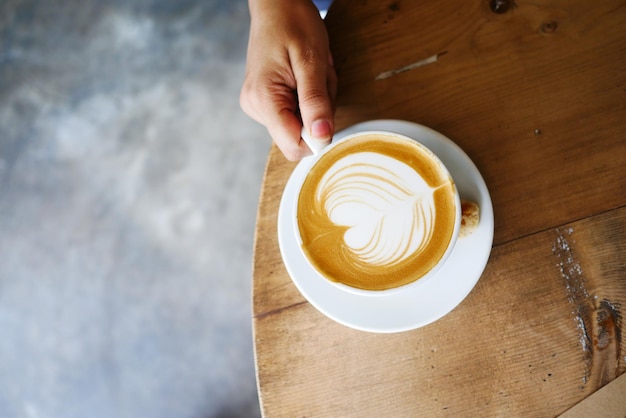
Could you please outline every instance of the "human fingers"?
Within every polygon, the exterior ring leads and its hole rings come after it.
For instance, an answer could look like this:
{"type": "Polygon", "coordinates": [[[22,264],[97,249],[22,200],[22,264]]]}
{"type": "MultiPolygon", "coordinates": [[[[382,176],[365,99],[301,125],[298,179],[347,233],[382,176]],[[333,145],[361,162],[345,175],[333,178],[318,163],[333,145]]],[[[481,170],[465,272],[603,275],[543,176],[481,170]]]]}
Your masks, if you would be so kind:
{"type": "Polygon", "coordinates": [[[263,83],[245,82],[241,93],[240,100],[241,106],[245,113],[266,127],[272,139],[287,159],[291,161],[296,161],[312,153],[300,137],[301,127],[301,121],[297,113],[297,102],[294,89],[278,81],[270,82],[265,78],[263,83]]]}

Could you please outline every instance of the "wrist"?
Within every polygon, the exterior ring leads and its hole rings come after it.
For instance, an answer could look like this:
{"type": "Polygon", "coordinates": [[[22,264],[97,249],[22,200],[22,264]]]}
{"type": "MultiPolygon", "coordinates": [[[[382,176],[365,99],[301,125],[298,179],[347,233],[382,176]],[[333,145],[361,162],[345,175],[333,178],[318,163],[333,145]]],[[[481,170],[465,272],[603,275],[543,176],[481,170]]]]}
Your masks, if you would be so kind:
{"type": "Polygon", "coordinates": [[[313,0],[248,0],[248,2],[251,19],[257,18],[266,15],[271,15],[277,13],[281,13],[288,14],[298,10],[312,9],[316,11],[318,10],[313,0]]]}

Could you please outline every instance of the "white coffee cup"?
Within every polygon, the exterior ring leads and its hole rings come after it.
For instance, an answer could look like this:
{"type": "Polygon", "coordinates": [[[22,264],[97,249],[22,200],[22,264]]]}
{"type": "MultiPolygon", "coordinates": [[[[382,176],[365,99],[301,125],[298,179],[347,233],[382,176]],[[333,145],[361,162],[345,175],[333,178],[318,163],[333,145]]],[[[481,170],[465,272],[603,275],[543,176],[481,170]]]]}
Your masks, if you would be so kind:
{"type": "Polygon", "coordinates": [[[334,139],[333,143],[307,158],[313,159],[309,172],[301,184],[293,215],[296,237],[306,260],[321,277],[343,290],[361,295],[377,296],[406,291],[433,279],[439,269],[448,259],[458,238],[461,220],[461,205],[458,191],[448,170],[438,157],[415,138],[388,131],[365,131],[334,139]]]}

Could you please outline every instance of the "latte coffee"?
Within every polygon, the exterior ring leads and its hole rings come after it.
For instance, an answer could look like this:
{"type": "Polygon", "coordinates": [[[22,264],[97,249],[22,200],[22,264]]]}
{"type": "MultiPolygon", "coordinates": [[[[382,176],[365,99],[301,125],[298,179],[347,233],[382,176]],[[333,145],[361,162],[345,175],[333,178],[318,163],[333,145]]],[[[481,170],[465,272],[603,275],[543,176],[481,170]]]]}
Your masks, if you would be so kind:
{"type": "Polygon", "coordinates": [[[321,154],[308,173],[301,188],[296,208],[297,226],[304,254],[313,267],[326,279],[358,289],[378,291],[396,288],[419,280],[433,270],[449,252],[458,232],[460,220],[460,203],[455,185],[447,170],[433,153],[414,140],[391,133],[371,132],[356,135],[338,142],[321,154]]]}

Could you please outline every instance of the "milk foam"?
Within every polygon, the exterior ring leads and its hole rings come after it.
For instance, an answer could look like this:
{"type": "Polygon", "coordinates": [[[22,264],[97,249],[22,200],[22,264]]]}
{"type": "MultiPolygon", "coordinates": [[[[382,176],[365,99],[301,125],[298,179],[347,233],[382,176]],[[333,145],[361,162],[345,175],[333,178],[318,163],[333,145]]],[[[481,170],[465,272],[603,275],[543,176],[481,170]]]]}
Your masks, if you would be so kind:
{"type": "Polygon", "coordinates": [[[316,199],[334,225],[348,228],[343,236],[346,247],[362,262],[375,266],[391,266],[401,262],[410,256],[420,253],[427,245],[433,234],[435,219],[434,191],[416,171],[406,164],[391,157],[372,152],[360,152],[345,156],[334,163],[321,179],[316,191],[316,199]]]}

